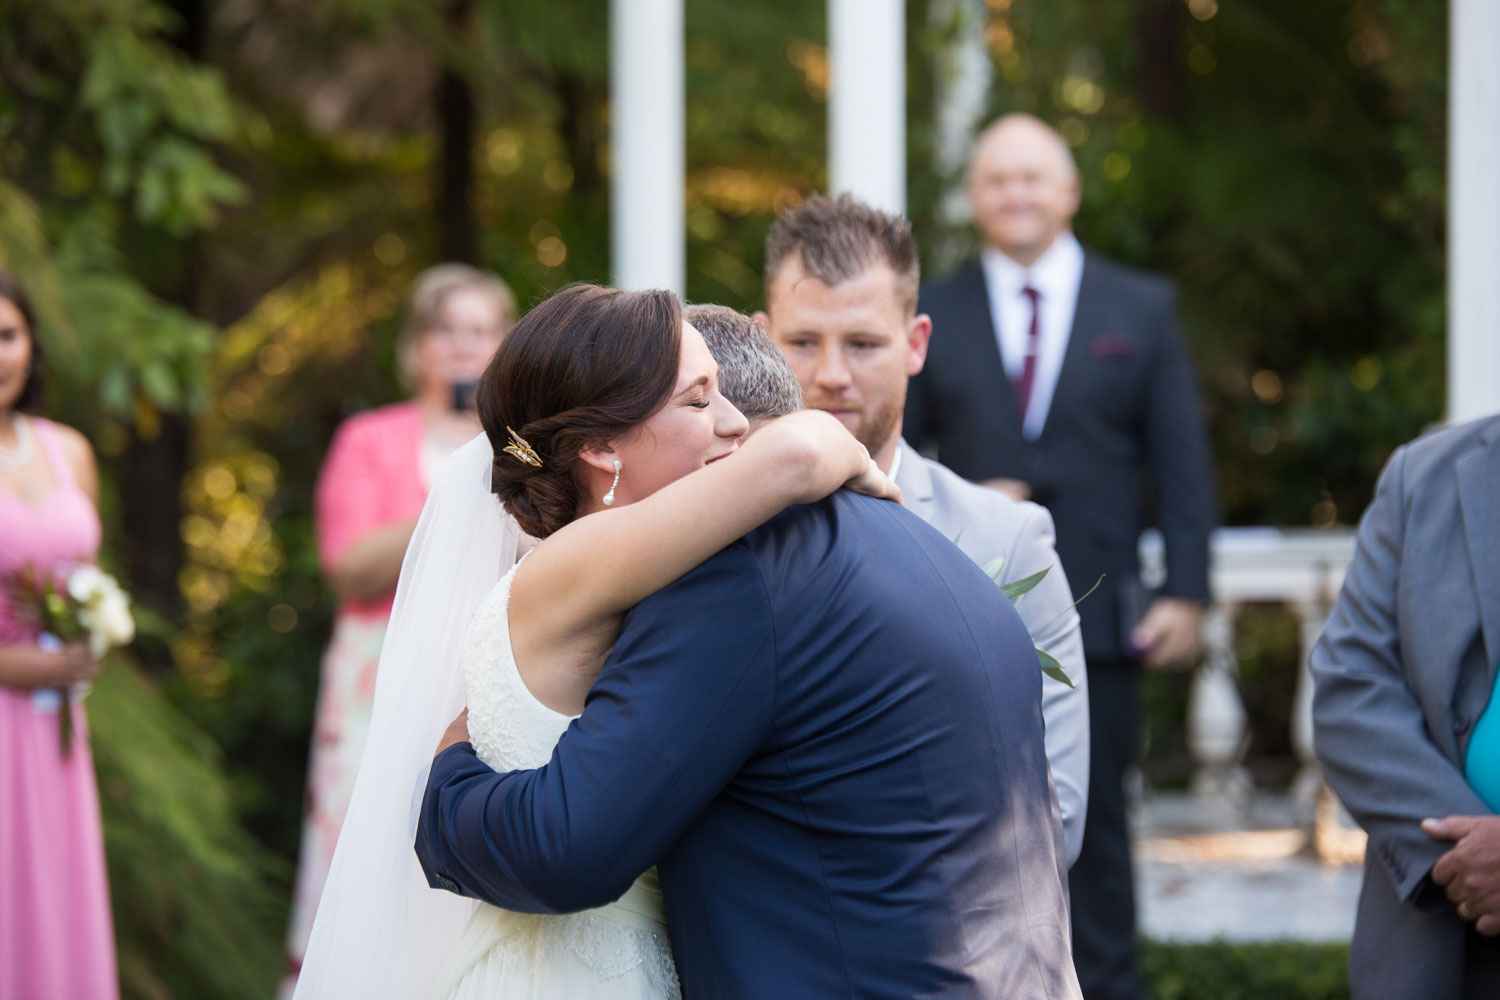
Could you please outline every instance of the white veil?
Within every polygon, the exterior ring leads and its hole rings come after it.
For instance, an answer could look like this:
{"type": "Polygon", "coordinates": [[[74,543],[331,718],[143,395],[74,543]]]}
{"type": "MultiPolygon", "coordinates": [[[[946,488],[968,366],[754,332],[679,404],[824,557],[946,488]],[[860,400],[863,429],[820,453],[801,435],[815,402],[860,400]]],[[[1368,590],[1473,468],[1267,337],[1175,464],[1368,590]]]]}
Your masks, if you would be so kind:
{"type": "Polygon", "coordinates": [[[436,744],[464,703],[459,657],[464,632],[478,603],[514,563],[519,529],[489,490],[493,451],[483,433],[455,452],[439,471],[404,558],[391,619],[380,658],[371,726],[367,746],[316,916],[294,1000],[417,997],[433,992],[444,960],[472,910],[473,902],[428,886],[413,851],[419,807],[436,744]]]}

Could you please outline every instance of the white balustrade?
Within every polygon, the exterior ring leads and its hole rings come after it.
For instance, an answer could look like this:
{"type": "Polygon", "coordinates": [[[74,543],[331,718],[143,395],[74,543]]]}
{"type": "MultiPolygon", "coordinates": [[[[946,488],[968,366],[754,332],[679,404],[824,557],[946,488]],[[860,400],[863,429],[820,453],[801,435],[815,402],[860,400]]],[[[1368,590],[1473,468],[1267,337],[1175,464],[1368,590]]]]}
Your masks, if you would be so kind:
{"type": "MultiPolygon", "coordinates": [[[[1196,767],[1191,787],[1202,798],[1244,804],[1252,788],[1241,762],[1248,743],[1245,711],[1236,686],[1238,675],[1234,623],[1240,608],[1247,603],[1279,603],[1288,606],[1299,619],[1302,661],[1290,724],[1292,745],[1302,765],[1291,792],[1309,820],[1323,783],[1312,746],[1312,682],[1308,666],[1311,652],[1356,551],[1354,529],[1309,529],[1227,528],[1214,531],[1211,541],[1211,591],[1215,602],[1204,617],[1204,658],[1194,677],[1186,722],[1188,748],[1196,767]]],[[[1153,529],[1141,538],[1142,581],[1148,586],[1159,585],[1164,575],[1162,538],[1153,529]]]]}

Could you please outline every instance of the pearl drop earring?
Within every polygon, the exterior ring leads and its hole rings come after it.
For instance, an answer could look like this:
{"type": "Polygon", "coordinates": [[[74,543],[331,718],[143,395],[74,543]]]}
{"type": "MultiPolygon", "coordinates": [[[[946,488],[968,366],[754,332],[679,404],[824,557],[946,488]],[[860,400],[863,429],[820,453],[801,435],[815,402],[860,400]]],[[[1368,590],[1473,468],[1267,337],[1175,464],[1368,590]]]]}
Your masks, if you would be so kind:
{"type": "Polygon", "coordinates": [[[604,505],[608,506],[613,504],[615,500],[615,490],[618,484],[621,470],[621,462],[617,459],[613,461],[614,477],[612,484],[608,492],[601,498],[604,505]]]}

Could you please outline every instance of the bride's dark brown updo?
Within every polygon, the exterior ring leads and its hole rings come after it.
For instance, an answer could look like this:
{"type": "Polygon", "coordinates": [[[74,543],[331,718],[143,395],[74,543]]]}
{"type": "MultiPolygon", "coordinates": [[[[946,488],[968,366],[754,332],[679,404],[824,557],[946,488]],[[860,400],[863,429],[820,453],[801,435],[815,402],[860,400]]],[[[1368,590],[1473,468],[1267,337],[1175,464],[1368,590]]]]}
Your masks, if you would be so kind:
{"type": "Polygon", "coordinates": [[[543,538],[575,519],[584,496],[577,474],[580,452],[585,446],[615,438],[651,416],[667,402],[677,381],[683,309],[674,293],[657,290],[633,292],[586,284],[565,287],[532,309],[509,332],[482,377],[477,390],[478,413],[495,454],[491,488],[525,532],[543,538]],[[510,442],[508,427],[524,438],[542,461],[538,468],[502,451],[510,442]]]}

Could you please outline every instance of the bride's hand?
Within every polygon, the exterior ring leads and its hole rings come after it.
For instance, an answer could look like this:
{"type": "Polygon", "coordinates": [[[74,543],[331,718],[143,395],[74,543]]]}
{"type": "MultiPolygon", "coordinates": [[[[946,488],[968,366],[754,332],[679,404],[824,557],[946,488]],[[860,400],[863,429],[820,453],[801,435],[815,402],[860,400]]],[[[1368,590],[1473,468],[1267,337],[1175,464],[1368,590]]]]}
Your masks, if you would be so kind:
{"type": "Polygon", "coordinates": [[[866,453],[864,467],[843,484],[846,488],[880,499],[890,500],[904,505],[900,489],[878,466],[866,453]]]}
{"type": "Polygon", "coordinates": [[[773,449],[776,456],[773,467],[800,473],[794,480],[790,501],[796,503],[817,501],[844,486],[875,497],[900,501],[900,492],[874,463],[866,449],[835,416],[819,410],[804,410],[773,420],[752,435],[745,447],[773,449]]]}

